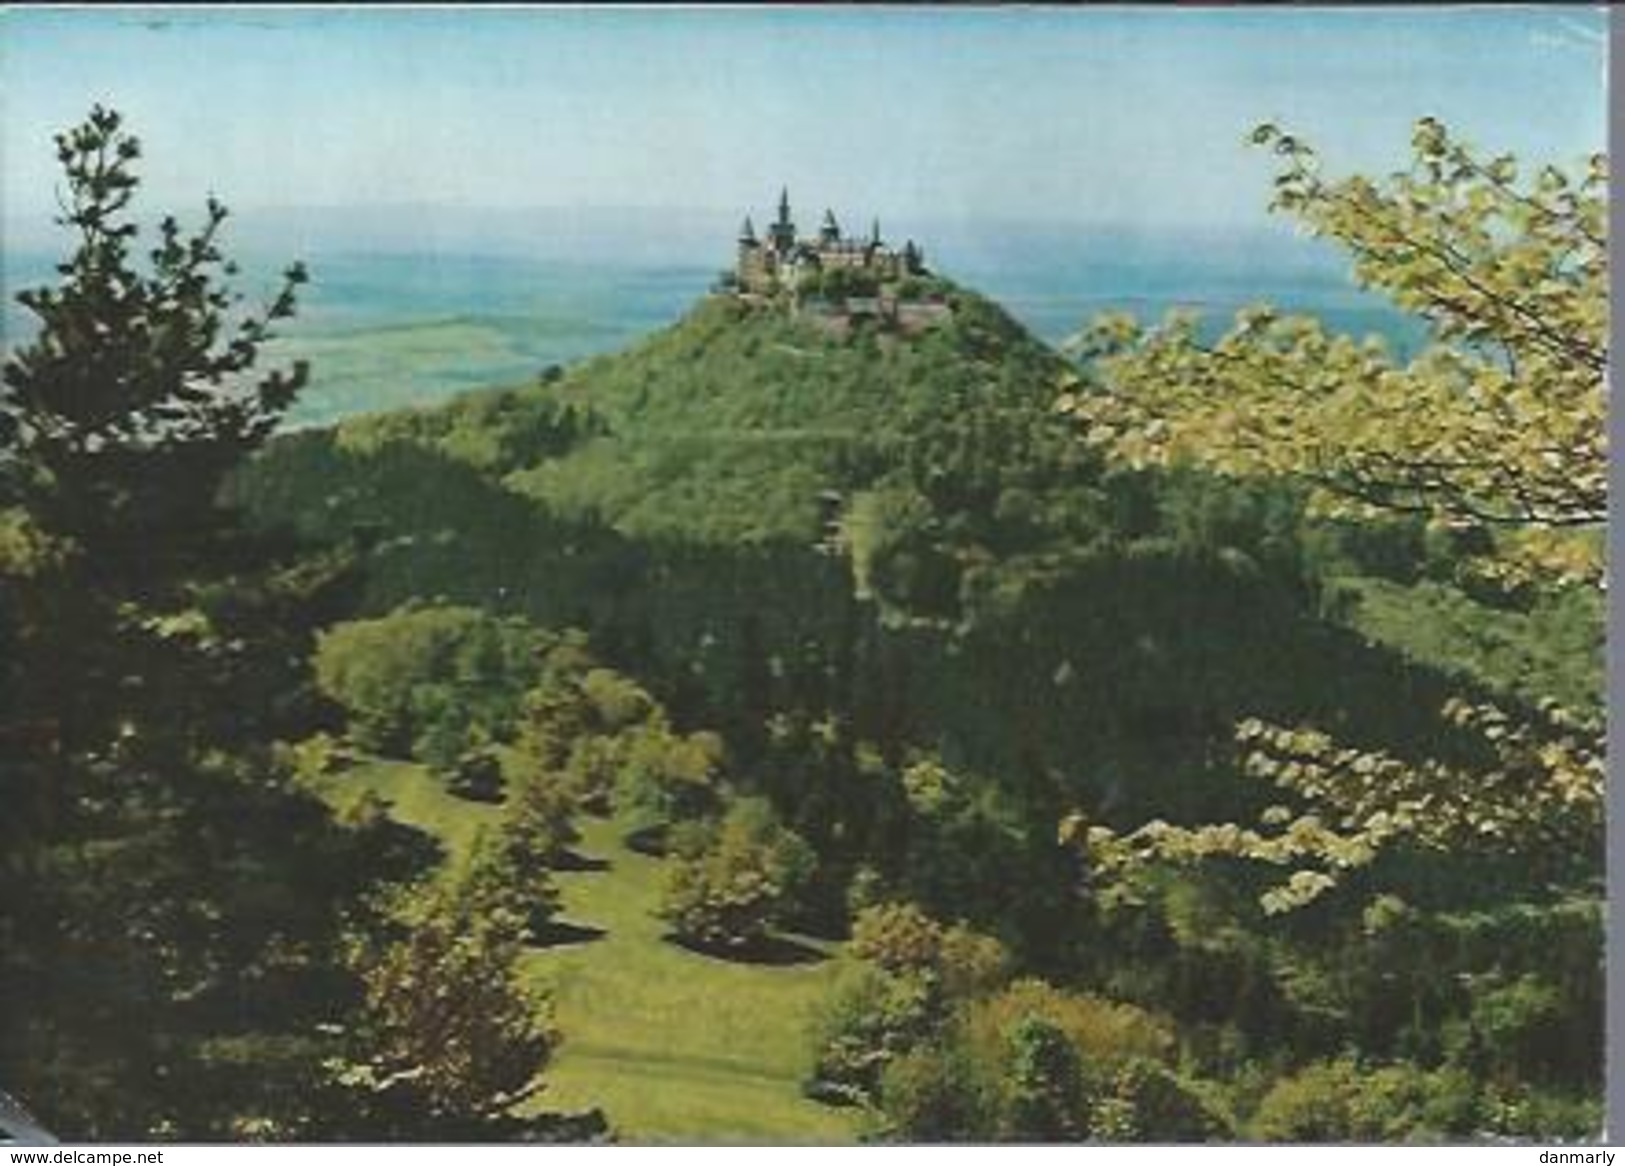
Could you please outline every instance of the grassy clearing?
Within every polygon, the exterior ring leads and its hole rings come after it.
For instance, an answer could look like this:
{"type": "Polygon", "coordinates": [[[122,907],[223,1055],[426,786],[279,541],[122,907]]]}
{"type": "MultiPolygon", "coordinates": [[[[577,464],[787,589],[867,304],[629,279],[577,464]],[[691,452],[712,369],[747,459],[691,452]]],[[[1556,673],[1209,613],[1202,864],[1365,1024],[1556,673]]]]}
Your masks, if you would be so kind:
{"type": "Polygon", "coordinates": [[[501,810],[496,806],[476,803],[454,797],[420,764],[396,761],[374,760],[323,781],[320,792],[335,806],[346,805],[370,791],[390,803],[390,817],[403,824],[421,830],[441,842],[453,855],[465,851],[482,827],[495,825],[501,810]]]}
{"type": "MultiPolygon", "coordinates": [[[[565,920],[583,938],[530,953],[527,971],[553,991],[563,1046],[549,1071],[541,1105],[562,1111],[602,1106],[621,1139],[639,1142],[844,1142],[856,1137],[858,1115],[810,1102],[798,1092],[807,1067],[806,1028],[811,1010],[827,991],[835,970],[832,945],[797,938],[808,951],[806,962],[774,966],[731,962],[686,951],[664,940],[664,925],[652,914],[660,896],[663,862],[625,848],[618,823],[586,817],[579,851],[596,868],[559,873],[565,920]]],[[[332,781],[327,789],[336,802],[372,790],[392,803],[392,817],[437,836],[455,853],[467,847],[482,824],[493,823],[499,810],[451,797],[417,764],[375,761],[332,781]]]]}

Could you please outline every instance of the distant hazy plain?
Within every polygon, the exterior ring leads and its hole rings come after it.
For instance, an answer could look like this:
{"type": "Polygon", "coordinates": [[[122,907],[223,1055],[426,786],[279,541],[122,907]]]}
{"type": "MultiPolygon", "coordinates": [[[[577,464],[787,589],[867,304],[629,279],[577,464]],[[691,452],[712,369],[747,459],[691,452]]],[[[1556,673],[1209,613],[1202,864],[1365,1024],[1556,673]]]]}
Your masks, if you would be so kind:
{"type": "MultiPolygon", "coordinates": [[[[358,413],[432,402],[469,388],[532,381],[545,367],[613,351],[678,319],[731,261],[735,223],[720,216],[694,215],[671,223],[609,212],[566,220],[509,215],[477,224],[398,212],[368,216],[340,212],[267,215],[233,224],[250,302],[268,292],[278,260],[303,257],[313,277],[278,352],[310,359],[313,380],[288,420],[291,425],[324,424],[358,413]]],[[[1333,328],[1359,334],[1378,333],[1405,349],[1420,337],[1418,325],[1352,285],[1341,258],[1316,242],[1281,233],[1238,235],[1060,228],[1028,224],[942,224],[914,230],[935,269],[995,299],[1042,338],[1057,344],[1101,311],[1128,311],[1151,320],[1176,307],[1198,310],[1215,329],[1243,306],[1262,301],[1319,315],[1333,328]]],[[[4,344],[12,347],[31,333],[30,315],[15,303],[16,291],[53,278],[49,235],[33,231],[3,257],[4,344]]]]}

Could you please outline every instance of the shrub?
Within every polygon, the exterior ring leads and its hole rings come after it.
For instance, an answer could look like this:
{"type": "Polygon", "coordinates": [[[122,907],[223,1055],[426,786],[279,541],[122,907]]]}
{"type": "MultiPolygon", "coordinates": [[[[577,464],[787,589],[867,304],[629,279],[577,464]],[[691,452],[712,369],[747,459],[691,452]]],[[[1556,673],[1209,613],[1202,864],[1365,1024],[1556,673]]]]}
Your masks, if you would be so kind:
{"type": "Polygon", "coordinates": [[[548,869],[519,861],[513,850],[504,845],[500,831],[495,839],[481,833],[458,876],[461,880],[457,889],[466,908],[492,926],[505,931],[519,942],[536,942],[546,935],[560,906],[559,894],[548,869]]]}
{"type": "Polygon", "coordinates": [[[861,910],[853,923],[848,949],[854,957],[867,961],[888,972],[934,970],[940,955],[944,932],[941,925],[912,903],[886,903],[861,910]]]}
{"type": "Polygon", "coordinates": [[[886,1136],[909,1142],[941,1142],[985,1139],[995,1122],[985,1084],[976,1068],[957,1045],[929,1045],[918,1047],[895,1058],[884,1068],[879,1092],[883,1100],[886,1136]]]}
{"type": "Polygon", "coordinates": [[[761,941],[773,925],[781,921],[796,892],[807,883],[817,862],[814,853],[799,836],[781,826],[765,801],[750,799],[736,803],[712,836],[700,835],[687,843],[671,868],[660,912],[680,939],[705,947],[739,949],[761,941]]]}
{"type": "Polygon", "coordinates": [[[580,683],[580,692],[587,702],[593,717],[592,731],[605,735],[612,735],[629,728],[662,719],[659,707],[649,693],[635,682],[615,671],[605,668],[593,668],[583,676],[580,683]]]}
{"type": "Polygon", "coordinates": [[[853,962],[841,969],[834,987],[815,1015],[811,1030],[816,1051],[813,1078],[821,1093],[863,1103],[879,1095],[882,1072],[895,1059],[928,1039],[941,1017],[940,1004],[934,988],[920,975],[893,975],[868,964],[853,962]]]}
{"type": "Polygon", "coordinates": [[[987,994],[1007,983],[1011,972],[1011,958],[1008,949],[998,939],[978,933],[960,923],[943,931],[938,947],[937,965],[944,993],[951,999],[964,999],[987,994]]]}
{"type": "Polygon", "coordinates": [[[551,1021],[551,1000],[528,985],[521,973],[519,940],[507,911],[492,904],[493,868],[478,854],[459,878],[423,885],[408,892],[397,910],[397,936],[385,944],[359,946],[353,957],[364,988],[363,1008],[351,1035],[350,1057],[332,1067],[347,1095],[345,1129],[382,1140],[485,1139],[516,1136],[528,1123],[512,1111],[541,1088],[540,1071],[548,1064],[560,1038],[551,1021]]]}
{"type": "Polygon", "coordinates": [[[1471,1080],[1458,1069],[1429,1072],[1405,1061],[1364,1071],[1350,1057],[1313,1064],[1276,1082],[1261,1101],[1250,1125],[1254,1136],[1264,1140],[1312,1142],[1392,1142],[1408,1140],[1435,1140],[1472,1134],[1480,1125],[1471,1080]]]}
{"type": "Polygon", "coordinates": [[[520,868],[526,870],[555,868],[568,857],[569,848],[581,839],[572,819],[576,809],[575,799],[562,776],[538,772],[521,781],[509,801],[500,830],[501,844],[520,868]]]}
{"type": "Polygon", "coordinates": [[[1106,1141],[1180,1143],[1207,1142],[1231,1137],[1234,1133],[1233,1123],[1213,1094],[1155,1061],[1136,1059],[1125,1064],[1118,1072],[1111,1091],[1096,1102],[1090,1124],[1091,1135],[1106,1141]]]}
{"type": "Polygon", "coordinates": [[[1085,1074],[1096,1091],[1104,1091],[1122,1067],[1136,1060],[1164,1061],[1175,1049],[1170,1023],[1136,1006],[1081,993],[1069,993],[1037,979],[1022,979],[995,996],[973,1001],[965,1007],[963,1023],[966,1039],[979,1049],[984,1059],[994,1061],[1007,1033],[1025,1018],[1041,1019],[1063,1033],[1077,1052],[1085,1074]]]}
{"type": "Polygon", "coordinates": [[[1084,1076],[1078,1052],[1065,1033],[1050,1022],[1033,1015],[1023,1016],[1007,1033],[1007,1064],[1001,1076],[1005,1084],[1005,1097],[999,1124],[1001,1135],[1023,1141],[1048,1141],[1071,1140],[1083,1132],[1085,1101],[1084,1076]]]}
{"type": "Polygon", "coordinates": [[[465,751],[446,775],[447,791],[455,796],[473,801],[495,803],[502,801],[504,785],[501,762],[495,751],[487,746],[465,751]]]}
{"type": "Polygon", "coordinates": [[[433,764],[447,765],[466,744],[472,731],[500,741],[509,730],[518,711],[521,695],[540,677],[544,655],[554,638],[521,619],[496,617],[465,607],[406,605],[381,618],[341,623],[320,636],[315,657],[317,681],[322,693],[346,709],[351,737],[364,749],[397,756],[409,750],[433,764]]]}
{"type": "Polygon", "coordinates": [[[617,783],[617,800],[621,808],[646,827],[663,827],[677,821],[702,817],[713,810],[717,801],[717,784],[725,752],[720,736],[711,732],[699,732],[682,737],[661,726],[630,729],[617,783]]]}

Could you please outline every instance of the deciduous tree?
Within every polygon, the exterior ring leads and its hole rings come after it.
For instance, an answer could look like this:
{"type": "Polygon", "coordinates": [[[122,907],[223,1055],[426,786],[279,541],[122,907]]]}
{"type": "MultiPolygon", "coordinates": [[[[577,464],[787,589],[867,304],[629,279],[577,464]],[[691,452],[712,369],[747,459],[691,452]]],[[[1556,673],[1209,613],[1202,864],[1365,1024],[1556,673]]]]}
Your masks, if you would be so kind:
{"type": "MultiPolygon", "coordinates": [[[[1216,344],[1203,344],[1192,319],[1177,318],[1149,331],[1122,317],[1098,322],[1079,342],[1084,364],[1061,401],[1091,442],[1132,465],[1193,464],[1226,475],[1287,477],[1307,483],[1321,512],[1352,517],[1414,512],[1445,528],[1484,530],[1493,553],[1476,566],[1497,579],[1547,587],[1600,584],[1606,499],[1606,159],[1594,155],[1577,176],[1550,165],[1530,173],[1508,154],[1485,159],[1429,117],[1416,124],[1411,167],[1382,180],[1328,178],[1308,144],[1267,124],[1251,136],[1282,158],[1274,205],[1350,251],[1357,279],[1428,321],[1432,341],[1403,363],[1381,342],[1331,334],[1317,320],[1249,309],[1216,344]]],[[[1441,711],[1458,738],[1476,739],[1479,761],[1420,759],[1343,746],[1321,730],[1246,722],[1237,729],[1249,771],[1276,784],[1291,804],[1271,807],[1256,826],[1181,827],[1157,821],[1124,835],[1076,816],[1062,830],[1088,848],[1098,872],[1121,873],[1153,858],[1183,861],[1218,855],[1259,860],[1290,872],[1263,900],[1271,911],[1305,904],[1392,845],[1523,856],[1535,884],[1552,874],[1595,879],[1601,840],[1603,769],[1600,725],[1547,702],[1536,716],[1460,699],[1441,711]]]]}

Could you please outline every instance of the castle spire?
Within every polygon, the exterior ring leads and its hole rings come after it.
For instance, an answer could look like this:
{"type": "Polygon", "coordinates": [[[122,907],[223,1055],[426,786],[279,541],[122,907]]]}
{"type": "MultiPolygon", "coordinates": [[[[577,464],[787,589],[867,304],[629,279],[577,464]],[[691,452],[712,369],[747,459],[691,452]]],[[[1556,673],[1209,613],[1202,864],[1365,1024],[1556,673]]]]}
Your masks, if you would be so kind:
{"type": "Polygon", "coordinates": [[[882,246],[882,241],[879,222],[877,217],[872,220],[870,244],[872,248],[878,249],[882,246]]]}
{"type": "Polygon", "coordinates": [[[752,246],[757,245],[757,238],[751,217],[747,215],[744,220],[739,233],[738,242],[743,245],[752,246]]]}
{"type": "Polygon", "coordinates": [[[838,242],[840,238],[840,229],[831,209],[826,209],[820,230],[820,237],[823,242],[832,244],[838,242]]]}
{"type": "Polygon", "coordinates": [[[782,254],[787,253],[794,248],[796,237],[795,227],[790,217],[790,206],[787,187],[781,190],[777,219],[769,230],[768,234],[774,249],[782,254]]]}

